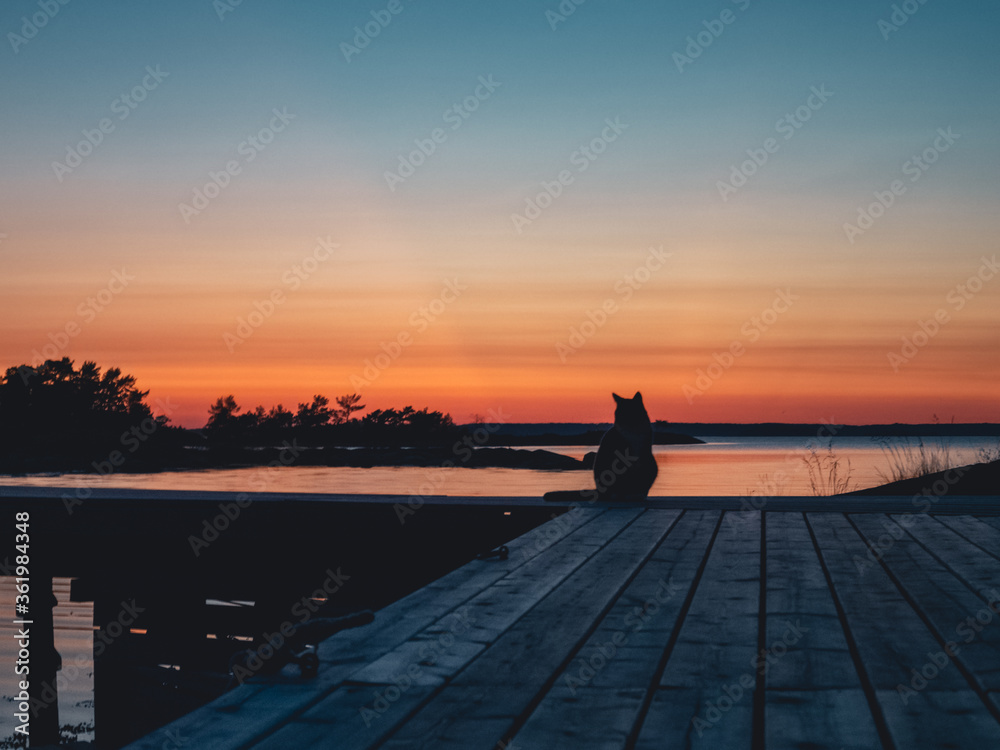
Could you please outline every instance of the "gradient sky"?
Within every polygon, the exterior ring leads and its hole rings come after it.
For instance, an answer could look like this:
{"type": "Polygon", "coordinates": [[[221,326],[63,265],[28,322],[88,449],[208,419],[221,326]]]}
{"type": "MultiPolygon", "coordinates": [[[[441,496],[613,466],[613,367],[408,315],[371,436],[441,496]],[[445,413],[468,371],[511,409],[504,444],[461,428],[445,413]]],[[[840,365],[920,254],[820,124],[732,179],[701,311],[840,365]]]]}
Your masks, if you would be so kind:
{"type": "Polygon", "coordinates": [[[0,358],[7,367],[54,354],[123,368],[166,405],[175,424],[202,425],[213,398],[232,392],[243,406],[285,404],[360,390],[370,408],[412,404],[450,412],[459,422],[498,409],[512,421],[607,421],[613,412],[610,392],[643,392],[652,417],[677,421],[835,421],[848,422],[1000,421],[995,375],[1000,364],[1000,279],[987,263],[998,252],[1000,174],[997,3],[928,1],[894,31],[890,2],[619,2],[588,0],[563,21],[545,14],[560,3],[401,0],[387,27],[347,61],[342,46],[390,2],[246,1],[220,16],[227,2],[67,3],[28,39],[38,2],[9,0],[0,12],[0,358]],[[905,190],[863,234],[848,238],[845,226],[898,180],[905,190]],[[512,217],[565,170],[573,179],[531,224],[516,227],[512,217]],[[203,210],[185,218],[180,207],[231,161],[240,169],[203,210]],[[770,138],[777,151],[724,201],[718,186],[770,138]],[[391,186],[385,176],[437,128],[442,142],[406,180],[391,186]],[[54,168],[104,117],[114,129],[70,173],[54,168]],[[283,300],[241,344],[225,337],[275,291],[283,300]],[[809,102],[814,88],[832,93],[793,130],[778,121],[809,102]],[[373,379],[364,371],[401,333],[409,344],[373,379]],[[723,31],[689,63],[677,61],[707,24],[723,31]],[[261,150],[246,140],[275,123],[275,109],[292,116],[261,150]],[[294,279],[320,238],[339,247],[294,279]],[[578,151],[603,134],[617,136],[592,163],[578,151]],[[668,257],[631,287],[626,279],[648,262],[653,247],[668,257]],[[465,120],[448,111],[478,89],[483,98],[465,120]],[[119,97],[145,82],[150,88],[132,110],[119,97]],[[910,161],[930,147],[936,160],[923,172],[910,161]],[[948,316],[929,337],[919,332],[940,310],[948,316]],[[567,355],[572,330],[584,327],[585,341],[567,355]],[[980,272],[974,293],[956,290],[980,272]],[[615,310],[604,321],[597,312],[608,299],[615,310]],[[500,83],[490,93],[479,78],[500,83]]]}

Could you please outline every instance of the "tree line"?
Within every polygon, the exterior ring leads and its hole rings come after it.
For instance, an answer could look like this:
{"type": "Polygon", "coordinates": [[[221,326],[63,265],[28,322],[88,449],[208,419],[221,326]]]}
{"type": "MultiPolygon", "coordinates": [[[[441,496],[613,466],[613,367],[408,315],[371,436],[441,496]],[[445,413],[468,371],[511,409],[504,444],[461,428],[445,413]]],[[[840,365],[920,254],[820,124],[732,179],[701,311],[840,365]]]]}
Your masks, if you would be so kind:
{"type": "Polygon", "coordinates": [[[174,455],[188,446],[244,447],[273,446],[286,439],[296,438],[304,445],[397,446],[448,445],[466,433],[445,413],[411,407],[372,410],[359,419],[358,413],[368,408],[355,392],[331,399],[317,393],[308,403],[299,403],[294,412],[279,404],[266,410],[262,405],[244,411],[232,394],[220,397],[209,406],[207,423],[199,431],[170,426],[168,415],[154,415],[146,390],[138,389],[136,378],[115,367],[104,370],[92,361],[85,361],[78,369],[68,357],[34,366],[8,367],[0,381],[0,472],[87,469],[95,459],[102,460],[113,451],[142,453],[139,462],[174,455]]]}
{"type": "Polygon", "coordinates": [[[7,368],[0,383],[0,471],[10,472],[61,469],[85,469],[89,461],[106,456],[113,450],[133,451],[149,442],[160,442],[164,436],[168,419],[165,415],[155,416],[147,401],[148,393],[137,387],[135,378],[114,367],[103,371],[95,362],[87,361],[77,369],[68,357],[57,360],[48,360],[36,367],[25,365],[7,368]]]}
{"type": "Polygon", "coordinates": [[[209,418],[204,430],[210,440],[225,442],[248,442],[265,438],[272,440],[285,436],[294,435],[313,443],[337,445],[408,445],[443,444],[462,434],[462,430],[455,424],[450,415],[424,408],[420,410],[408,405],[402,408],[375,409],[359,419],[352,415],[367,408],[356,392],[335,398],[333,404],[325,395],[315,394],[311,402],[298,404],[295,413],[280,404],[267,410],[262,406],[243,411],[232,394],[217,399],[209,408],[209,418]]]}

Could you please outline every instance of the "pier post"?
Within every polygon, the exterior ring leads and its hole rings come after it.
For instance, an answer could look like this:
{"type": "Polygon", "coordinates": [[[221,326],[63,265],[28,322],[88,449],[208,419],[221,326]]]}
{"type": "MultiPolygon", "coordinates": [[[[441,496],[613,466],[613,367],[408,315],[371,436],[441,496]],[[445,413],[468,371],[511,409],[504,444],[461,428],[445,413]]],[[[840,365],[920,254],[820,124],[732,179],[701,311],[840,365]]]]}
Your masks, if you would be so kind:
{"type": "Polygon", "coordinates": [[[29,689],[31,713],[29,748],[59,743],[59,717],[57,681],[60,659],[54,644],[54,625],[53,610],[57,602],[52,590],[52,575],[47,571],[40,570],[31,574],[32,594],[28,624],[21,626],[30,633],[30,658],[29,689]]]}

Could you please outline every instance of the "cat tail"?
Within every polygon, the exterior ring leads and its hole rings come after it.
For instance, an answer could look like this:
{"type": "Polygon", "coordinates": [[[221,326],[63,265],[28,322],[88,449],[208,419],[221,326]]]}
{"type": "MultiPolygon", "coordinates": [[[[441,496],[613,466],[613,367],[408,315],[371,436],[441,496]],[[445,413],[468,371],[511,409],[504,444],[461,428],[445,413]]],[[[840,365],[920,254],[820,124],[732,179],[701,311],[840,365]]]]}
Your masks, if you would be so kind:
{"type": "Polygon", "coordinates": [[[564,503],[568,504],[573,503],[591,502],[595,500],[597,494],[595,490],[591,489],[590,490],[572,491],[556,491],[548,492],[543,495],[543,500],[547,502],[564,503]]]}
{"type": "Polygon", "coordinates": [[[548,492],[543,495],[543,501],[566,504],[583,503],[591,503],[598,499],[610,502],[633,503],[645,503],[648,495],[634,493],[617,495],[611,494],[604,496],[594,489],[577,491],[556,491],[548,492]]]}

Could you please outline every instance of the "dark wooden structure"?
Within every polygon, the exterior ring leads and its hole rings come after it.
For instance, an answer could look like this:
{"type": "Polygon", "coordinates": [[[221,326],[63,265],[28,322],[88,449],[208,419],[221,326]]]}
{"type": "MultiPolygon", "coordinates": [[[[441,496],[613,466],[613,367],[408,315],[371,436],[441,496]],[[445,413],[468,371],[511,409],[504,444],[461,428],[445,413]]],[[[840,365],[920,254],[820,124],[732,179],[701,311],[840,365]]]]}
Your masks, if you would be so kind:
{"type": "Polygon", "coordinates": [[[114,750],[222,694],[230,655],[251,644],[229,638],[273,633],[282,623],[381,607],[433,581],[485,552],[551,519],[562,510],[501,499],[471,502],[444,498],[373,497],[271,493],[179,492],[108,489],[84,493],[71,489],[0,487],[0,566],[12,576],[16,570],[15,513],[30,512],[31,692],[41,710],[31,718],[31,740],[40,747],[57,739],[59,722],[54,692],[56,665],[52,655],[51,578],[73,577],[73,600],[94,602],[95,650],[95,717],[97,745],[103,749],[114,750]],[[254,602],[252,607],[210,607],[210,599],[254,602]],[[326,598],[323,611],[314,611],[314,598],[326,598]]]}
{"type": "MultiPolygon", "coordinates": [[[[891,750],[1000,747],[1000,498],[943,498],[923,513],[911,498],[778,498],[752,509],[731,498],[654,499],[642,507],[589,507],[573,509],[509,543],[509,559],[473,560],[378,611],[374,623],[336,635],[321,643],[319,676],[304,681],[293,668],[246,684],[128,746],[148,750],[178,740],[187,748],[335,748],[339,750],[506,750],[701,748],[891,750]]],[[[532,501],[509,500],[509,507],[539,507],[532,501]]]]}

